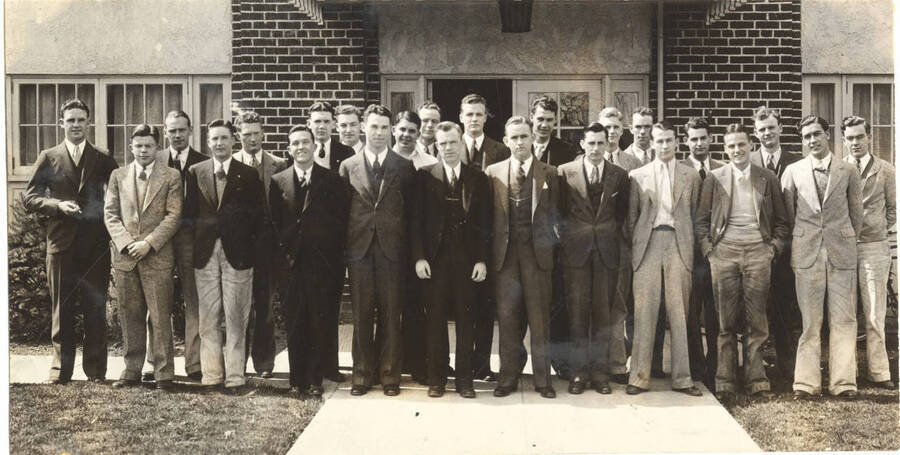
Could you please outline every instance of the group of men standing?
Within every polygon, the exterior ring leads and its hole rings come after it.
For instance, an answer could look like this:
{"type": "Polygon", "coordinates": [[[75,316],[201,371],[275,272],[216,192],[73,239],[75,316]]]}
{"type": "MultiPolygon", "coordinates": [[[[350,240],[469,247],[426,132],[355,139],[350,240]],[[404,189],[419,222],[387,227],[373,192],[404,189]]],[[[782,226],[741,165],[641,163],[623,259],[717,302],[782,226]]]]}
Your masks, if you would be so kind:
{"type": "Polygon", "coordinates": [[[554,137],[558,104],[547,96],[533,101],[529,118],[515,116],[505,121],[503,145],[484,135],[488,102],[475,93],[461,99],[459,124],[441,120],[441,108],[432,102],[394,115],[382,105],[369,105],[366,110],[317,102],[310,107],[308,121],[288,131],[288,162],[262,150],[263,121],[255,112],[241,112],[234,123],[218,119],[207,126],[211,160],[187,146],[192,124],[184,112],[171,111],[164,122],[169,147],[161,152],[158,128],[139,124],[131,134],[132,163],[123,168],[84,139],[90,110],[78,99],[63,104],[60,115],[67,141],[40,154],[26,194],[26,206],[48,216],[48,277],[53,303],[54,383],[68,382],[74,365],[73,310],[79,296],[85,315],[85,372],[94,381],[105,377],[104,305],[111,249],[125,344],[126,369],[114,387],[139,384],[145,356],[151,362],[157,387],[170,388],[174,377],[171,317],[173,300],[172,271],[177,270],[185,296],[185,371],[208,387],[242,390],[248,355],[261,377],[271,377],[275,354],[272,300],[278,288],[286,321],[292,392],[322,395],[322,380],[344,381],[337,364],[338,315],[345,271],[349,273],[353,320],[352,395],[363,395],[378,383],[386,396],[398,395],[403,371],[429,386],[428,396],[442,397],[450,375],[461,397],[475,398],[474,379],[498,380],[493,396],[504,397],[516,390],[527,356],[523,341],[529,330],[534,388],[544,398],[554,398],[550,367],[569,382],[568,393],[611,393],[610,381],[624,383],[629,395],[647,391],[652,376],[660,376],[665,326],[670,330],[672,389],[695,397],[703,394],[693,380],[704,380],[725,401],[742,389],[749,395],[772,395],[760,352],[772,318],[780,372],[793,377],[795,398],[820,393],[821,328],[827,308],[830,333],[828,391],[847,398],[856,397],[856,298],[859,285],[866,321],[869,380],[892,389],[884,341],[887,275],[891,264],[886,232],[895,222],[894,167],[869,153],[869,123],[858,117],[845,118],[840,127],[849,154],[845,160],[832,159],[826,120],[809,115],[798,126],[808,158],[780,150],[780,114],[763,106],[753,114],[754,131],[735,123],[723,130],[728,164],[710,159],[711,127],[703,118],[691,118],[683,128],[690,157],[675,161],[680,136],[668,122],[654,123],[650,109],[638,108],[632,114],[633,145],[619,150],[625,116],[611,107],[585,128],[578,148],[554,137]],[[490,356],[495,316],[499,322],[500,372],[491,372],[490,356]],[[452,317],[456,328],[455,370],[448,367],[447,321],[452,317]],[[802,316],[803,334],[794,342],[790,313],[795,300],[802,316]],[[738,375],[737,334],[743,334],[743,374],[738,375]],[[752,152],[751,135],[760,139],[760,149],[752,152]],[[243,149],[232,153],[237,132],[243,149]]]}

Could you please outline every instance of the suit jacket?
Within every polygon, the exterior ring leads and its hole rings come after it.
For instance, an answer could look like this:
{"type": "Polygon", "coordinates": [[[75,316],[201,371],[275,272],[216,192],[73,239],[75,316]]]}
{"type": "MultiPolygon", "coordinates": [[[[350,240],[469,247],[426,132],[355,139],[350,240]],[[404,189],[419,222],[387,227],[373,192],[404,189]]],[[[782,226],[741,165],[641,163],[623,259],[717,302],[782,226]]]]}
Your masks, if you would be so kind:
{"type": "MultiPolygon", "coordinates": [[[[709,170],[710,171],[721,168],[726,164],[721,161],[715,160],[711,158],[707,158],[709,170]]],[[[680,163],[693,168],[694,167],[693,163],[690,158],[686,158],[678,162],[680,163]]],[[[699,170],[698,173],[699,175],[699,170]]]]}
{"type": "Polygon", "coordinates": [[[350,207],[347,234],[346,258],[350,261],[358,261],[362,259],[370,247],[376,235],[383,252],[390,260],[397,261],[405,260],[408,249],[411,224],[415,218],[413,212],[415,204],[415,168],[411,162],[388,150],[382,164],[384,175],[380,190],[371,187],[367,173],[365,152],[353,156],[343,161],[340,168],[340,176],[344,181],[350,196],[350,207]]]}
{"type": "MultiPolygon", "coordinates": [[[[796,153],[790,153],[782,149],[778,164],[776,166],[776,175],[779,179],[782,177],[785,170],[789,165],[794,163],[799,160],[803,159],[803,155],[796,153]]],[[[763,162],[761,149],[757,148],[757,150],[752,151],[750,155],[751,164],[767,169],[764,162],[763,162]]]]}
{"type": "MultiPolygon", "coordinates": [[[[644,165],[640,158],[637,157],[634,151],[635,146],[636,147],[635,143],[631,143],[624,151],[623,149],[623,154],[632,157],[638,164],[637,168],[644,165]]],[[[653,150],[653,159],[650,160],[651,163],[655,158],[655,150],[653,150]]]]}
{"type": "Polygon", "coordinates": [[[29,210],[48,217],[47,226],[47,253],[57,253],[65,251],[72,247],[77,236],[78,244],[99,255],[108,254],[109,236],[103,224],[105,187],[108,183],[110,175],[119,165],[106,151],[98,149],[85,140],[81,160],[81,170],[80,178],[64,142],[40,153],[34,165],[35,171],[28,183],[24,197],[25,207],[29,210]],[[58,207],[61,201],[74,201],[81,207],[81,213],[70,216],[64,215],[58,207]]]}
{"type": "Polygon", "coordinates": [[[643,165],[633,154],[620,151],[618,157],[618,163],[614,164],[627,171],[631,171],[640,167],[643,165]]]}
{"type": "Polygon", "coordinates": [[[628,172],[606,160],[601,181],[603,189],[599,208],[594,209],[588,193],[588,184],[583,165],[585,157],[580,157],[574,161],[560,166],[558,170],[560,178],[560,214],[561,218],[559,229],[561,244],[561,260],[563,265],[570,267],[582,267],[588,262],[592,250],[598,250],[602,260],[609,269],[617,269],[619,262],[619,243],[622,227],[627,216],[629,189],[628,172]]]}
{"type": "MultiPolygon", "coordinates": [[[[210,158],[189,146],[184,168],[180,168],[180,162],[174,162],[171,158],[171,152],[169,147],[160,151],[160,157],[158,161],[161,160],[163,165],[171,167],[179,171],[183,186],[185,182],[187,171],[193,165],[208,159],[210,158]]],[[[182,189],[186,190],[186,186],[182,189]]]]}
{"type": "MultiPolygon", "coordinates": [[[[482,161],[480,169],[484,170],[491,165],[509,158],[511,154],[510,150],[503,144],[485,135],[480,151],[482,157],[482,161]]],[[[468,157],[468,150],[466,155],[468,157]]]]}
{"type": "Polygon", "coordinates": [[[563,164],[571,162],[575,159],[577,155],[576,151],[572,145],[556,137],[551,135],[547,147],[543,152],[540,161],[557,167],[563,164]]]}
{"type": "MultiPolygon", "coordinates": [[[[713,169],[703,183],[700,203],[694,226],[695,234],[701,254],[706,257],[723,237],[731,214],[733,183],[733,166],[727,165],[713,169]]],[[[760,231],[763,241],[774,244],[778,252],[783,251],[783,243],[789,234],[789,224],[779,181],[772,172],[764,168],[750,164],[750,178],[760,231]]]]}
{"type": "MultiPolygon", "coordinates": [[[[863,220],[858,237],[858,242],[866,242],[881,241],[887,239],[887,231],[896,224],[896,194],[895,169],[891,164],[870,154],[870,160],[861,177],[861,196],[863,207],[863,220]]],[[[847,155],[844,160],[855,166],[854,160],[851,155],[847,155]]]]}
{"type": "MultiPolygon", "coordinates": [[[[448,191],[448,181],[443,161],[421,168],[417,173],[417,189],[422,197],[417,199],[420,207],[417,211],[421,216],[416,220],[412,234],[412,261],[423,259],[433,263],[441,245],[444,232],[446,212],[445,197],[448,191]]],[[[458,183],[461,187],[462,204],[465,214],[463,232],[466,254],[472,265],[479,262],[487,263],[490,241],[492,200],[489,180],[482,172],[462,163],[458,183]]]]}
{"type": "Polygon", "coordinates": [[[133,270],[139,262],[123,252],[130,243],[143,240],[152,246],[151,252],[140,261],[142,267],[163,270],[171,270],[174,266],[174,253],[170,240],[178,229],[182,211],[183,193],[180,173],[175,169],[168,167],[157,161],[148,179],[143,204],[138,199],[135,168],[132,164],[112,171],[106,195],[104,222],[114,244],[113,265],[116,269],[128,271],[133,270]]]}
{"type": "Polygon", "coordinates": [[[268,196],[279,254],[279,265],[287,269],[292,269],[303,260],[305,264],[315,264],[323,269],[322,272],[328,276],[339,274],[343,278],[344,264],[344,248],[348,217],[349,199],[346,187],[338,175],[314,163],[312,168],[306,194],[302,200],[297,197],[296,175],[293,165],[274,175],[271,180],[268,196]]]}
{"type": "MultiPolygon", "coordinates": [[[[557,228],[558,220],[559,182],[556,168],[534,159],[530,170],[533,180],[532,205],[532,240],[538,267],[545,270],[551,270],[553,266],[553,249],[558,240],[557,228]]],[[[500,271],[503,265],[509,240],[509,182],[512,159],[509,158],[486,168],[485,173],[490,179],[493,193],[492,263],[495,270],[500,271]]]]}
{"type": "MultiPolygon", "coordinates": [[[[286,160],[275,156],[267,152],[259,151],[261,158],[258,170],[264,188],[266,193],[266,197],[268,198],[268,193],[272,176],[280,172],[290,166],[290,163],[286,160]]],[[[235,159],[249,166],[249,163],[245,163],[237,157],[242,156],[238,152],[233,155],[235,159]]]]}
{"type": "Polygon", "coordinates": [[[330,164],[330,170],[337,173],[339,170],[342,162],[348,158],[356,154],[353,148],[342,144],[337,136],[333,136],[331,141],[330,164]]]}
{"type": "MultiPolygon", "coordinates": [[[[646,165],[631,172],[631,192],[629,198],[629,210],[626,225],[626,237],[632,238],[632,266],[635,271],[643,261],[658,210],[659,198],[656,187],[656,165],[646,165]]],[[[678,251],[683,263],[688,270],[693,270],[694,244],[693,221],[700,199],[701,184],[698,172],[689,166],[676,163],[672,182],[673,192],[673,215],[678,251]]]]}
{"type": "Polygon", "coordinates": [[[265,193],[257,172],[251,167],[232,159],[226,178],[226,184],[221,197],[221,203],[217,205],[214,170],[214,158],[194,165],[188,171],[187,188],[184,206],[184,217],[194,220],[194,268],[202,268],[207,264],[212,254],[216,238],[220,238],[227,259],[234,269],[242,270],[253,267],[254,252],[257,248],[258,237],[268,223],[265,207],[265,193]]]}
{"type": "Polygon", "coordinates": [[[855,167],[837,158],[832,155],[827,186],[823,203],[819,203],[813,172],[812,156],[808,156],[788,166],[783,175],[781,180],[789,222],[793,223],[793,231],[791,265],[795,268],[807,268],[813,265],[820,250],[823,246],[827,247],[829,263],[839,269],[855,269],[857,265],[856,241],[863,224],[863,210],[860,192],[860,179],[855,167]]]}

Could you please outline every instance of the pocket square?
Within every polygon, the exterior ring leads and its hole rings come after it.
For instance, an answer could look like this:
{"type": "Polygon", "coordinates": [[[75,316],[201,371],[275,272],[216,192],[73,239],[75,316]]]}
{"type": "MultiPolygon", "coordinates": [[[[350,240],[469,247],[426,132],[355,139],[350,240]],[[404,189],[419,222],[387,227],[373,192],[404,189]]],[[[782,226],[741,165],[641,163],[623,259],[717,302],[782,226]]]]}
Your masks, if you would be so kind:
{"type": "Polygon", "coordinates": [[[548,182],[544,182],[542,190],[543,189],[548,189],[549,187],[547,183],[548,182]]]}
{"type": "Polygon", "coordinates": [[[617,192],[613,193],[610,197],[611,198],[615,197],[618,193],[619,192],[617,192]]]}

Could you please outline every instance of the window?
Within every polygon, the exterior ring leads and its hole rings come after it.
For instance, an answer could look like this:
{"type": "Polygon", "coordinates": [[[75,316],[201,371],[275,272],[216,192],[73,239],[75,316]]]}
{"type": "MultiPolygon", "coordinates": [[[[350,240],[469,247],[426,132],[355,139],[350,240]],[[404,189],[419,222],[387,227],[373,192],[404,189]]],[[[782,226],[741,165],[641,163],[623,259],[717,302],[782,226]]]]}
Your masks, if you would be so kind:
{"type": "Polygon", "coordinates": [[[531,103],[540,96],[547,96],[557,101],[559,108],[557,115],[557,133],[558,137],[572,144],[577,144],[584,127],[596,118],[603,105],[603,82],[599,80],[517,80],[514,85],[514,107],[513,112],[528,116],[530,112],[531,103]]]}
{"type": "MultiPolygon", "coordinates": [[[[62,103],[70,99],[78,97],[84,100],[93,114],[95,112],[94,105],[95,84],[57,83],[31,83],[19,85],[18,134],[20,141],[20,146],[14,149],[18,152],[13,154],[13,166],[30,166],[36,161],[39,151],[60,143],[63,139],[63,131],[59,126],[59,117],[58,110],[62,103]]],[[[94,141],[93,123],[88,133],[90,141],[94,141]]]]}
{"type": "Polygon", "coordinates": [[[207,124],[212,121],[223,117],[224,107],[223,85],[212,83],[201,83],[199,86],[199,116],[198,129],[200,134],[199,147],[203,153],[209,155],[210,151],[207,143],[208,131],[207,124]]]}
{"type": "MultiPolygon", "coordinates": [[[[170,110],[183,110],[183,92],[184,88],[182,84],[139,84],[106,84],[106,140],[107,148],[113,151],[114,156],[120,164],[126,163],[128,137],[135,126],[144,123],[164,128],[164,115],[170,110]]],[[[169,146],[166,142],[163,146],[169,146]]]]}
{"type": "Polygon", "coordinates": [[[874,155],[893,163],[894,152],[892,116],[893,108],[893,87],[891,83],[851,82],[852,90],[852,114],[862,117],[868,120],[872,127],[871,151],[874,155]]]}

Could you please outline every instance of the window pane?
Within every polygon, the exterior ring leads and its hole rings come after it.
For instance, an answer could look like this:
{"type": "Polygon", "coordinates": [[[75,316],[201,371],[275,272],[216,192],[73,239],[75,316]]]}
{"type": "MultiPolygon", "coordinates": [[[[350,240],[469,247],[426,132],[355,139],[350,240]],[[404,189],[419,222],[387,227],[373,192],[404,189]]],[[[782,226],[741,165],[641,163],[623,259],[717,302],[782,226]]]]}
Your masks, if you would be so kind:
{"type": "Polygon", "coordinates": [[[858,116],[868,119],[872,119],[871,112],[871,84],[853,84],[853,101],[852,114],[858,116]]]}
{"type": "Polygon", "coordinates": [[[182,84],[165,84],[165,113],[174,110],[183,110],[182,91],[182,84]]]}
{"type": "Polygon", "coordinates": [[[206,124],[215,119],[223,118],[223,90],[221,84],[200,84],[201,123],[206,124]]]}
{"type": "Polygon", "coordinates": [[[75,89],[75,84],[58,84],[58,97],[60,101],[59,104],[61,105],[67,101],[76,98],[75,89]]]}
{"type": "Polygon", "coordinates": [[[390,109],[392,113],[400,112],[406,110],[414,110],[414,92],[392,92],[390,95],[390,109]]]}
{"type": "Polygon", "coordinates": [[[40,129],[40,141],[38,145],[40,150],[46,149],[55,145],[58,143],[57,132],[58,126],[41,126],[40,129]]]}
{"type": "Polygon", "coordinates": [[[27,124],[35,124],[37,120],[37,89],[35,84],[23,84],[19,86],[20,90],[20,95],[19,104],[20,108],[19,119],[20,123],[27,124]]]}
{"type": "Polygon", "coordinates": [[[893,162],[891,150],[891,127],[872,127],[872,154],[889,162],[893,162]]]}
{"type": "Polygon", "coordinates": [[[19,165],[32,165],[35,161],[39,150],[37,138],[37,127],[33,126],[19,126],[19,146],[20,146],[18,162],[19,165]]]}
{"type": "MultiPolygon", "coordinates": [[[[107,85],[107,120],[108,124],[124,124],[124,85],[107,85]]],[[[109,144],[113,144],[111,141],[109,144]]]]}
{"type": "Polygon", "coordinates": [[[126,118],[129,124],[138,124],[144,122],[143,99],[143,86],[136,84],[128,84],[126,87],[126,118]]]}
{"type": "Polygon", "coordinates": [[[94,85],[92,84],[78,84],[77,89],[77,95],[81,100],[85,102],[91,111],[92,119],[95,112],[94,92],[95,94],[94,85]]]}
{"type": "Polygon", "coordinates": [[[120,165],[124,164],[124,153],[126,149],[125,144],[125,126],[121,126],[117,127],[107,127],[107,143],[109,150],[113,155],[113,156],[120,165]]]}
{"type": "Polygon", "coordinates": [[[889,125],[893,123],[891,117],[892,112],[891,105],[891,84],[874,84],[874,98],[872,118],[870,122],[877,125],[889,125]]]}
{"type": "Polygon", "coordinates": [[[56,124],[58,119],[57,114],[56,89],[55,85],[49,84],[40,84],[38,87],[39,96],[38,100],[39,114],[39,122],[42,124],[56,124]]]}
{"type": "Polygon", "coordinates": [[[824,118],[830,122],[834,122],[834,84],[830,83],[823,83],[821,84],[811,84],[811,114],[819,116],[824,118]]]}
{"type": "Polygon", "coordinates": [[[637,92],[615,92],[614,96],[615,100],[615,105],[625,116],[625,127],[631,126],[632,116],[630,113],[634,111],[634,109],[638,107],[639,93],[637,92]]]}
{"type": "Polygon", "coordinates": [[[586,92],[561,92],[560,97],[558,118],[560,126],[586,126],[588,123],[589,94],[586,92]]]}
{"type": "Polygon", "coordinates": [[[152,124],[162,124],[165,113],[163,110],[163,85],[149,84],[146,87],[146,116],[144,122],[152,124]]]}

